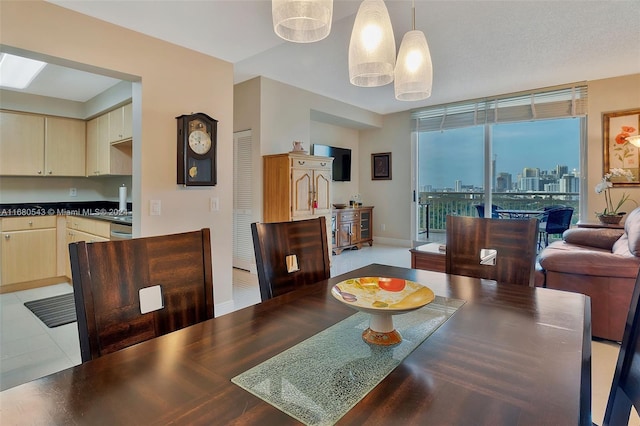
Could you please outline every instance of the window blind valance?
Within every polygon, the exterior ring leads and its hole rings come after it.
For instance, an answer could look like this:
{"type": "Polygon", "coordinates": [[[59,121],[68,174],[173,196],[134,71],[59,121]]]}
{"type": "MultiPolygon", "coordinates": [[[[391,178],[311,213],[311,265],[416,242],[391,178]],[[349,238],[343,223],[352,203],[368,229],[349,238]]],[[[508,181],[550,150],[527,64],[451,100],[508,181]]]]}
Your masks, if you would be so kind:
{"type": "Polygon", "coordinates": [[[587,114],[587,84],[560,87],[550,88],[473,100],[430,107],[412,112],[415,130],[420,132],[435,131],[479,125],[494,123],[526,121],[583,116],[587,114]]]}

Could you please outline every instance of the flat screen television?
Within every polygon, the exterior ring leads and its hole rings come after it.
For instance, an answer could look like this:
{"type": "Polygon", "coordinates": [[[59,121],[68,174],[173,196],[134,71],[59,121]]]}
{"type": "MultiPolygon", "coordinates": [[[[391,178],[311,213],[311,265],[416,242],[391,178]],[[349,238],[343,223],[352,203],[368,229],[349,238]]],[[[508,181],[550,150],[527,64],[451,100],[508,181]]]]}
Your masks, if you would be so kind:
{"type": "Polygon", "coordinates": [[[346,148],[342,148],[319,144],[312,144],[312,154],[318,156],[334,157],[333,165],[333,169],[332,181],[350,181],[351,171],[351,150],[346,148]]]}

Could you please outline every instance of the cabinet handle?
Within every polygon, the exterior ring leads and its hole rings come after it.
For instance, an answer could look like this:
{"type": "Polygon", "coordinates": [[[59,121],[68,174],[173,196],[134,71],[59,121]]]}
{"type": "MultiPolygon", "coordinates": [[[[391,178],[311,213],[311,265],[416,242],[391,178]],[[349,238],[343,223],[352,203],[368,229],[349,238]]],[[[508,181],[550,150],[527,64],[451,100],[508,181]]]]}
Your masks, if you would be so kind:
{"type": "Polygon", "coordinates": [[[323,167],[328,163],[322,163],[321,161],[321,163],[320,163],[322,167],[323,165],[323,167]]]}
{"type": "Polygon", "coordinates": [[[37,172],[39,175],[43,173],[42,172],[41,170],[37,170],[39,171],[37,172]]]}
{"type": "Polygon", "coordinates": [[[305,163],[305,161],[302,161],[298,160],[299,165],[304,165],[305,163]]]}
{"type": "Polygon", "coordinates": [[[50,171],[49,169],[48,174],[51,175],[52,173],[51,169],[50,171]]]}
{"type": "Polygon", "coordinates": [[[33,224],[33,223],[30,219],[30,221],[28,221],[28,223],[31,227],[33,224]]]}
{"type": "Polygon", "coordinates": [[[9,238],[10,240],[10,234],[6,234],[5,233],[4,238],[8,240],[9,238]]]}

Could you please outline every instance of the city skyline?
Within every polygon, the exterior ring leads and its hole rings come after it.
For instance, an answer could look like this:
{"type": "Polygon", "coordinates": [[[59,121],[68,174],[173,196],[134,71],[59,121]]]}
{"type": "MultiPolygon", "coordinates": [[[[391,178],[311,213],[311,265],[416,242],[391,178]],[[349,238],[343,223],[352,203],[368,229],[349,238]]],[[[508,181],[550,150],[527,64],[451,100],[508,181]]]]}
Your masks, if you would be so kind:
{"type": "MultiPolygon", "coordinates": [[[[510,173],[514,179],[526,168],[537,168],[542,172],[549,172],[559,166],[566,166],[569,173],[579,170],[580,134],[580,118],[542,120],[531,122],[503,123],[492,126],[493,156],[496,164],[494,176],[504,173],[510,173]]],[[[455,188],[457,179],[461,181],[463,186],[483,187],[484,126],[476,126],[437,132],[421,133],[419,139],[419,189],[430,185],[437,189],[455,188]]]]}

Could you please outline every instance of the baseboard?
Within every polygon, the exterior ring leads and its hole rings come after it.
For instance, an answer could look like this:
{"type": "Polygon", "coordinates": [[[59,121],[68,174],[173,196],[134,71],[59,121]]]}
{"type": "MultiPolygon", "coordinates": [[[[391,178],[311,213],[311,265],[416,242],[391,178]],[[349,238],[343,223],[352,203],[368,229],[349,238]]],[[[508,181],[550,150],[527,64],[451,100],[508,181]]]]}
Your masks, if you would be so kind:
{"type": "Polygon", "coordinates": [[[69,283],[71,282],[68,278],[64,276],[55,277],[36,280],[17,283],[4,285],[0,286],[0,294],[32,289],[52,285],[63,283],[69,283]]]}
{"type": "Polygon", "coordinates": [[[374,245],[377,244],[394,246],[412,248],[412,241],[410,240],[399,239],[383,237],[374,237],[374,245]]]}

